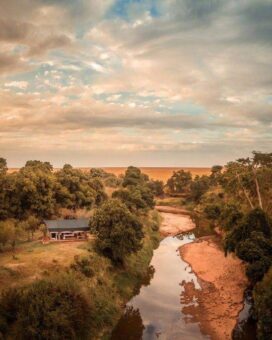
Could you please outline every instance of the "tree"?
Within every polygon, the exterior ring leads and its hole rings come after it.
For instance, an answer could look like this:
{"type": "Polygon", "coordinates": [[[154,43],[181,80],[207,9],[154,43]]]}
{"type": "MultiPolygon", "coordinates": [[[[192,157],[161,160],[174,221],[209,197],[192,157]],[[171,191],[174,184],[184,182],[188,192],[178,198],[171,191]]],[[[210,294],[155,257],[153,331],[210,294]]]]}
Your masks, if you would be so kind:
{"type": "Polygon", "coordinates": [[[55,179],[51,169],[52,166],[47,162],[31,161],[32,162],[27,162],[25,167],[21,168],[15,177],[15,192],[12,194],[17,196],[19,200],[19,205],[14,217],[17,218],[22,218],[27,217],[30,215],[35,215],[41,218],[50,218],[55,212],[56,204],[54,195],[55,189],[55,179]]]}
{"type": "Polygon", "coordinates": [[[65,164],[62,170],[61,170],[56,173],[56,177],[58,182],[58,189],[56,193],[56,198],[57,202],[60,206],[75,210],[81,208],[85,208],[90,209],[95,202],[96,198],[96,192],[94,188],[98,180],[94,181],[91,181],[87,174],[82,171],[78,169],[74,169],[71,165],[65,164]]]}
{"type": "Polygon", "coordinates": [[[148,176],[141,173],[141,170],[138,168],[133,166],[129,166],[126,171],[125,174],[122,185],[125,187],[130,186],[134,186],[143,184],[143,183],[148,181],[148,176]]]}
{"type": "Polygon", "coordinates": [[[210,181],[209,177],[205,175],[201,176],[201,177],[197,175],[191,183],[190,186],[190,195],[194,202],[199,203],[203,195],[208,191],[210,183],[210,181]]]}
{"type": "Polygon", "coordinates": [[[181,170],[177,171],[174,171],[174,172],[170,179],[168,179],[167,183],[168,189],[169,187],[170,192],[175,193],[184,193],[188,192],[189,188],[190,185],[192,180],[192,176],[190,172],[188,171],[181,170]]]}
{"type": "Polygon", "coordinates": [[[91,168],[90,171],[90,177],[93,178],[105,178],[111,175],[112,174],[108,174],[107,172],[100,168],[91,168]]]}
{"type": "Polygon", "coordinates": [[[25,220],[19,221],[19,223],[17,224],[21,229],[26,231],[28,235],[28,241],[30,238],[30,233],[33,241],[33,239],[34,233],[39,229],[41,224],[39,219],[34,216],[30,216],[25,220]]]}
{"type": "Polygon", "coordinates": [[[1,247],[3,247],[10,241],[11,237],[11,236],[13,225],[11,221],[1,221],[0,224],[0,241],[1,247]]]}
{"type": "Polygon", "coordinates": [[[233,229],[233,228],[237,226],[243,217],[243,214],[240,209],[236,204],[231,203],[227,203],[222,206],[220,217],[220,224],[225,231],[229,231],[233,229]]]}
{"type": "Polygon", "coordinates": [[[114,175],[107,177],[104,181],[105,186],[107,187],[116,188],[121,185],[122,181],[121,179],[114,175]]]}
{"type": "Polygon", "coordinates": [[[226,190],[236,197],[241,199],[245,198],[251,209],[252,209],[258,205],[262,209],[268,210],[270,207],[269,205],[271,201],[271,193],[270,189],[272,181],[272,153],[264,153],[253,151],[253,157],[241,158],[234,162],[229,162],[225,168],[227,168],[223,175],[222,184],[226,190]],[[264,205],[264,201],[263,197],[266,197],[267,204],[264,205]]]}
{"type": "Polygon", "coordinates": [[[148,187],[151,189],[152,193],[156,196],[160,196],[164,195],[164,185],[163,181],[157,180],[150,180],[148,183],[148,187]]]}
{"type": "Polygon", "coordinates": [[[206,213],[207,218],[214,220],[218,220],[220,218],[221,210],[221,206],[220,206],[217,204],[208,204],[204,209],[205,215],[206,213]]]}
{"type": "Polygon", "coordinates": [[[39,169],[45,172],[52,172],[53,170],[53,166],[48,162],[44,162],[37,160],[30,160],[26,162],[25,167],[26,168],[39,169]]]}
{"type": "Polygon", "coordinates": [[[7,167],[7,163],[6,159],[5,159],[1,157],[0,158],[0,176],[2,175],[6,175],[8,169],[7,167]]]}
{"type": "Polygon", "coordinates": [[[138,190],[119,189],[114,192],[113,191],[112,198],[117,198],[125,204],[131,212],[135,212],[139,209],[143,209],[147,207],[146,203],[145,202],[142,198],[140,191],[138,190]]]}
{"type": "Polygon", "coordinates": [[[215,184],[213,185],[219,184],[220,181],[222,176],[222,171],[223,167],[220,165],[213,165],[211,169],[211,173],[210,177],[212,184],[215,184]]]}
{"type": "Polygon", "coordinates": [[[14,251],[18,241],[22,235],[23,230],[22,232],[21,226],[16,223],[16,220],[12,219],[11,219],[4,221],[0,222],[0,242],[3,248],[8,242],[11,246],[14,251]]]}
{"type": "Polygon", "coordinates": [[[92,306],[88,297],[76,280],[70,275],[60,275],[62,276],[36,281],[27,287],[19,288],[13,288],[3,293],[0,302],[0,316],[7,323],[6,332],[14,325],[15,336],[22,340],[33,339],[39,339],[43,340],[50,339],[87,339],[90,332],[90,327],[92,312],[92,306]]]}
{"type": "Polygon", "coordinates": [[[269,218],[265,212],[259,208],[256,208],[245,215],[227,235],[225,239],[225,252],[231,252],[235,251],[240,258],[248,263],[246,273],[253,284],[262,279],[262,278],[272,263],[272,240],[271,235],[272,231],[271,222],[269,218]]]}
{"type": "Polygon", "coordinates": [[[263,340],[267,340],[272,338],[272,307],[271,309],[272,303],[272,266],[268,273],[264,277],[262,281],[256,285],[253,292],[254,300],[254,308],[257,318],[257,329],[258,339],[263,340]]]}
{"type": "Polygon", "coordinates": [[[108,257],[116,264],[123,264],[126,257],[131,254],[141,249],[142,243],[141,241],[144,236],[141,224],[135,215],[134,215],[128,210],[127,206],[117,199],[110,199],[102,204],[100,208],[98,208],[90,222],[91,231],[97,235],[97,239],[96,243],[97,247],[104,255],[108,257]]]}

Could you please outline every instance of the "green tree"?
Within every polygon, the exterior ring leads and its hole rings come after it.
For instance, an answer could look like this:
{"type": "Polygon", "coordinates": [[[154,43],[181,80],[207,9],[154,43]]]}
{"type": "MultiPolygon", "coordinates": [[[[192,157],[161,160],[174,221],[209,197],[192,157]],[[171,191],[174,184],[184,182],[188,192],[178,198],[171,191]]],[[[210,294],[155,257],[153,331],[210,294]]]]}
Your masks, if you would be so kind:
{"type": "Polygon", "coordinates": [[[15,176],[15,191],[12,195],[17,195],[19,202],[18,210],[14,217],[19,218],[26,217],[30,215],[35,215],[44,218],[48,218],[54,214],[56,205],[54,194],[55,188],[55,179],[52,170],[52,166],[47,162],[31,161],[26,163],[25,167],[21,168],[19,172],[15,176]]]}
{"type": "Polygon", "coordinates": [[[271,201],[272,197],[270,188],[272,183],[272,153],[264,153],[253,151],[253,157],[241,158],[234,162],[230,162],[226,165],[222,180],[222,184],[227,192],[233,195],[237,199],[242,201],[245,200],[251,209],[255,208],[257,206],[268,211],[271,209],[271,201]],[[264,196],[266,200],[267,203],[264,202],[264,196]]]}
{"type": "Polygon", "coordinates": [[[5,175],[6,174],[8,169],[7,167],[7,163],[6,159],[5,159],[1,157],[0,158],[0,176],[3,175],[5,175]]]}
{"type": "Polygon", "coordinates": [[[170,179],[168,179],[167,183],[168,189],[169,187],[170,192],[175,193],[185,193],[189,191],[189,188],[192,180],[192,176],[190,172],[188,171],[180,170],[178,171],[174,171],[174,172],[170,179]]]}
{"type": "Polygon", "coordinates": [[[93,187],[97,184],[97,180],[96,182],[91,181],[87,174],[82,171],[78,169],[74,169],[71,165],[65,164],[62,170],[58,171],[56,175],[58,183],[58,189],[56,193],[56,198],[57,202],[60,206],[75,210],[81,208],[85,208],[90,209],[95,202],[96,198],[96,192],[93,187]]]}
{"type": "Polygon", "coordinates": [[[223,167],[220,165],[214,165],[213,167],[212,165],[210,179],[212,184],[216,185],[220,183],[222,176],[222,171],[223,167]]]}
{"type": "Polygon", "coordinates": [[[98,208],[90,222],[91,231],[97,235],[97,239],[96,243],[97,247],[103,254],[111,259],[115,264],[123,264],[126,257],[131,254],[141,249],[142,243],[142,239],[144,236],[141,224],[135,215],[134,215],[128,210],[127,206],[117,199],[110,199],[102,204],[100,208],[98,208]]]}
{"type": "Polygon", "coordinates": [[[254,291],[254,308],[257,318],[257,332],[259,340],[268,340],[272,338],[272,307],[271,309],[272,303],[272,266],[268,273],[264,277],[262,281],[255,286],[254,291]]]}
{"type": "Polygon", "coordinates": [[[157,180],[151,180],[148,182],[148,186],[151,190],[153,194],[153,195],[158,196],[160,196],[164,195],[164,185],[163,181],[157,180]]]}
{"type": "Polygon", "coordinates": [[[17,338],[25,340],[32,339],[39,339],[43,340],[52,339],[85,339],[89,338],[92,310],[92,306],[86,293],[84,293],[81,287],[72,276],[66,275],[61,276],[44,280],[37,281],[29,286],[22,288],[8,290],[2,294],[0,302],[0,315],[6,324],[4,331],[9,331],[10,326],[14,325],[14,332],[17,338]]]}
{"type": "Polygon", "coordinates": [[[136,167],[132,166],[129,166],[126,171],[125,174],[122,185],[125,187],[130,186],[134,186],[141,185],[147,182],[148,182],[149,179],[147,175],[146,174],[142,174],[140,169],[136,167]]]}
{"type": "Polygon", "coordinates": [[[141,193],[139,190],[131,189],[130,190],[126,189],[121,189],[114,191],[112,195],[112,198],[117,198],[125,204],[131,212],[135,212],[139,209],[145,209],[147,206],[145,202],[142,198],[141,193]]]}
{"type": "Polygon", "coordinates": [[[241,210],[237,204],[229,203],[227,203],[222,206],[221,210],[220,219],[220,224],[225,231],[229,231],[236,227],[243,217],[243,212],[242,214],[241,210]]]}
{"type": "Polygon", "coordinates": [[[33,240],[34,235],[35,231],[39,230],[41,224],[39,219],[34,216],[30,216],[25,220],[21,220],[17,225],[28,234],[28,241],[30,238],[30,234],[32,239],[33,240]]]}
{"type": "Polygon", "coordinates": [[[271,221],[265,212],[259,208],[256,208],[244,216],[241,220],[227,235],[225,239],[225,252],[231,252],[235,251],[240,258],[248,263],[247,269],[246,271],[247,275],[253,284],[262,279],[263,275],[265,274],[272,262],[272,250],[271,227],[271,221]]]}
{"type": "Polygon", "coordinates": [[[191,183],[190,186],[190,197],[197,203],[199,203],[202,197],[208,190],[210,185],[210,181],[209,177],[205,175],[201,176],[199,176],[197,175],[191,183]]]}

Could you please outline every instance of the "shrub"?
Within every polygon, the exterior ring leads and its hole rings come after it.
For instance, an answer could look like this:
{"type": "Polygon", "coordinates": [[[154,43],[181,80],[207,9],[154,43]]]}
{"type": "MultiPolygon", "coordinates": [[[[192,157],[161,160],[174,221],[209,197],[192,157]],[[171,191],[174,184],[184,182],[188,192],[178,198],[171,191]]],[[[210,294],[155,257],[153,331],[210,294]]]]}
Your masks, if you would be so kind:
{"type": "Polygon", "coordinates": [[[89,300],[78,284],[71,275],[62,276],[44,280],[37,281],[27,287],[16,290],[10,290],[2,295],[1,300],[1,318],[5,320],[7,324],[15,322],[15,333],[17,337],[24,340],[35,339],[86,339],[90,329],[91,314],[92,308],[89,300]]]}
{"type": "Polygon", "coordinates": [[[84,275],[89,278],[94,276],[94,272],[90,258],[86,257],[79,257],[77,254],[74,258],[74,262],[71,266],[71,268],[82,273],[84,275]]]}

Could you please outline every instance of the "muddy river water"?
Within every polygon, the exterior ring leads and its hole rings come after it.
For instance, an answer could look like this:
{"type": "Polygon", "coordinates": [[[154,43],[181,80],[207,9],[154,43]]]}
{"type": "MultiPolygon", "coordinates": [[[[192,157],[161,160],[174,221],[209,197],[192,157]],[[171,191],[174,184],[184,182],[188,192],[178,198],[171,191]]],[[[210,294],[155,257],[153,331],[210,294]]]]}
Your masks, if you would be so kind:
{"type": "MultiPolygon", "coordinates": [[[[183,245],[194,241],[196,235],[191,231],[187,231],[186,233],[175,236],[167,236],[161,241],[160,245],[155,251],[148,271],[154,274],[149,283],[142,286],[138,295],[134,296],[127,304],[123,315],[116,326],[111,337],[112,340],[137,340],[141,339],[148,340],[158,339],[163,340],[173,340],[188,339],[193,340],[210,339],[209,335],[201,333],[199,325],[194,316],[185,312],[190,304],[197,304],[197,301],[193,301],[184,297],[184,284],[191,282],[197,289],[201,289],[196,276],[192,271],[190,266],[181,258],[179,253],[178,248],[183,245]]],[[[189,216],[183,216],[183,224],[188,218],[188,224],[192,223],[189,216]]]]}

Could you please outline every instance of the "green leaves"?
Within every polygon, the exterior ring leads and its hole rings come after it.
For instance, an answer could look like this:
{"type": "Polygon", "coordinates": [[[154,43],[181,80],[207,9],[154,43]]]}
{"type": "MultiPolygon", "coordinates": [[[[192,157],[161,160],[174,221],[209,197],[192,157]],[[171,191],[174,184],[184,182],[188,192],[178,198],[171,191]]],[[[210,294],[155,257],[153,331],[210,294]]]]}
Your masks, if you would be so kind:
{"type": "Polygon", "coordinates": [[[125,257],[137,251],[141,248],[141,241],[144,236],[142,229],[142,226],[137,217],[130,212],[125,204],[116,199],[111,199],[103,203],[101,207],[97,209],[90,223],[91,231],[95,232],[97,236],[97,241],[96,243],[98,248],[104,255],[108,257],[116,264],[123,264],[125,257]]]}

